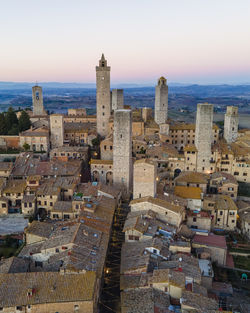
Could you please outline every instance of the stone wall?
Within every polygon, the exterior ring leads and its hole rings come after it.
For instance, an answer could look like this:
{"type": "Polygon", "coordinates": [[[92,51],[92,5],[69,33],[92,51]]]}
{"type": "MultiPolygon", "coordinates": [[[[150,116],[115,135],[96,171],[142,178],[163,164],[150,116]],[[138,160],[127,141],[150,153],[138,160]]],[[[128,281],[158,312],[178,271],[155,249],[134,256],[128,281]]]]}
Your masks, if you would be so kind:
{"type": "Polygon", "coordinates": [[[205,172],[210,173],[211,168],[210,164],[211,154],[211,145],[213,138],[212,139],[213,115],[213,105],[206,103],[198,103],[197,106],[196,124],[195,133],[195,145],[198,151],[197,158],[197,172],[205,172]]]}
{"type": "Polygon", "coordinates": [[[113,166],[114,170],[113,175],[113,179],[114,185],[122,190],[123,196],[128,196],[132,189],[132,123],[131,110],[127,110],[116,110],[114,114],[114,121],[113,156],[113,166]]]}

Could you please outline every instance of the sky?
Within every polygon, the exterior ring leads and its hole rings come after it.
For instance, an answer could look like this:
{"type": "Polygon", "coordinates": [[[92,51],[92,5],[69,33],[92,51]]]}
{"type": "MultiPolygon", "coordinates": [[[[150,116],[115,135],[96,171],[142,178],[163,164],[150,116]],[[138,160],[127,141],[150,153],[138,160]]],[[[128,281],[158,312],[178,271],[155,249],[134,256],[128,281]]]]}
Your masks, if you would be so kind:
{"type": "Polygon", "coordinates": [[[95,67],[103,52],[111,68],[111,79],[113,83],[124,83],[155,84],[159,76],[165,76],[169,82],[185,83],[214,84],[224,83],[235,84],[250,83],[250,0],[69,0],[0,0],[0,81],[31,82],[47,82],[51,81],[64,82],[76,82],[91,83],[95,82],[95,67]]]}

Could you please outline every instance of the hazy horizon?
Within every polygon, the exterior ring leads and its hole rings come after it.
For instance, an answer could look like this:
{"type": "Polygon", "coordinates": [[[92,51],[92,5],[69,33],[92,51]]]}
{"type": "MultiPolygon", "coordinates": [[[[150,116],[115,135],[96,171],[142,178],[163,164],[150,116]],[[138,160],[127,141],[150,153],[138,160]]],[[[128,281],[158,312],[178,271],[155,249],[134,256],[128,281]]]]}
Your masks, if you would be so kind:
{"type": "MultiPolygon", "coordinates": [[[[40,82],[24,81],[0,81],[0,85],[3,84],[9,84],[26,85],[24,84],[31,85],[36,85],[36,84],[40,86],[49,84],[66,85],[88,85],[92,87],[90,88],[95,88],[96,84],[96,82],[95,81],[87,82],[83,82],[69,81],[71,82],[63,81],[44,81],[40,82]]],[[[217,83],[202,83],[204,84],[197,82],[169,82],[169,81],[166,83],[170,86],[193,86],[191,85],[205,86],[249,86],[250,82],[228,83],[219,82],[217,83]]],[[[133,81],[131,82],[127,81],[123,82],[118,82],[112,81],[111,84],[111,89],[112,87],[113,86],[120,86],[124,85],[125,87],[128,86],[152,87],[155,87],[157,80],[155,81],[146,83],[133,81]]]]}

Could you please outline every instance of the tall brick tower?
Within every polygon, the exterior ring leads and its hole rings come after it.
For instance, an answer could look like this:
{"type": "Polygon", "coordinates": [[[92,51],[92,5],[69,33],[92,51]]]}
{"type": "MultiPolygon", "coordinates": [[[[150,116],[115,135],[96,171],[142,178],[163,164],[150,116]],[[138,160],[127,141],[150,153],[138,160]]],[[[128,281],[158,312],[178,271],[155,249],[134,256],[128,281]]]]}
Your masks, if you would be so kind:
{"type": "Polygon", "coordinates": [[[32,95],[33,111],[33,115],[46,115],[46,113],[44,109],[43,102],[43,98],[42,87],[36,85],[32,87],[32,95]]]}
{"type": "Polygon", "coordinates": [[[232,106],[227,106],[227,109],[224,120],[224,137],[227,142],[227,143],[231,143],[235,141],[236,141],[238,134],[238,126],[239,122],[238,111],[238,107],[232,106]]]}
{"type": "Polygon", "coordinates": [[[211,148],[212,139],[213,131],[212,133],[213,123],[213,104],[205,103],[198,103],[197,106],[196,122],[195,133],[195,145],[198,151],[197,158],[197,171],[206,173],[210,172],[211,148]]]}
{"type": "Polygon", "coordinates": [[[130,193],[132,190],[132,115],[130,110],[121,109],[114,111],[114,122],[113,145],[113,184],[117,187],[121,189],[124,197],[129,197],[130,193]]]}
{"type": "Polygon", "coordinates": [[[110,68],[107,64],[107,60],[105,58],[103,53],[99,62],[99,66],[96,66],[96,100],[97,122],[97,133],[102,136],[107,136],[108,134],[108,126],[110,115],[111,110],[110,87],[110,68]]]}
{"type": "Polygon", "coordinates": [[[157,85],[155,88],[155,121],[158,125],[166,123],[167,119],[168,111],[168,90],[167,81],[164,77],[160,77],[157,85]]]}

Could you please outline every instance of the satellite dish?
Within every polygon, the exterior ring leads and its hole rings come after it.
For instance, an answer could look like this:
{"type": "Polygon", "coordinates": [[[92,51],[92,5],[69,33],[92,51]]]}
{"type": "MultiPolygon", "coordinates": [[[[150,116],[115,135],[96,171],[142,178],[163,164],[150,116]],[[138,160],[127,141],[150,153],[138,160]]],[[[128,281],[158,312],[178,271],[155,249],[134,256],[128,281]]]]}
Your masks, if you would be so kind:
{"type": "Polygon", "coordinates": [[[180,257],[179,260],[179,262],[182,262],[182,257],[180,257]]]}

